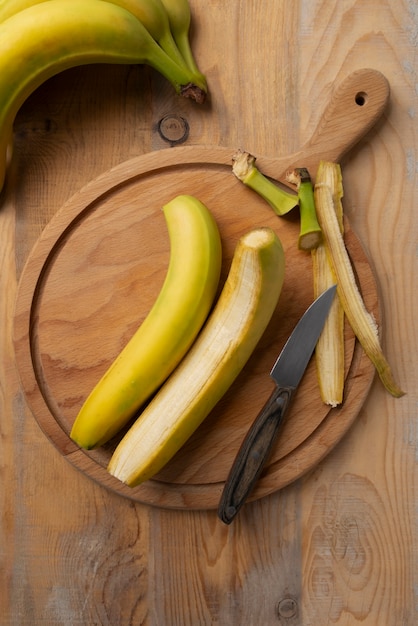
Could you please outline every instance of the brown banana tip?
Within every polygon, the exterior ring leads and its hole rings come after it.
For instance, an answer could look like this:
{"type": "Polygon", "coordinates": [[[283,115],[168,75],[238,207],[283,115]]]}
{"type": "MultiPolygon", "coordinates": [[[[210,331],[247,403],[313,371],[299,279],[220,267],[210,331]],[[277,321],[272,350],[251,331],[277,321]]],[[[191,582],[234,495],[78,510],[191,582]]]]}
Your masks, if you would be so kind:
{"type": "Polygon", "coordinates": [[[206,99],[206,92],[202,89],[196,85],[192,83],[187,84],[182,86],[180,92],[182,96],[186,98],[190,98],[194,100],[199,104],[203,104],[206,99]]]}

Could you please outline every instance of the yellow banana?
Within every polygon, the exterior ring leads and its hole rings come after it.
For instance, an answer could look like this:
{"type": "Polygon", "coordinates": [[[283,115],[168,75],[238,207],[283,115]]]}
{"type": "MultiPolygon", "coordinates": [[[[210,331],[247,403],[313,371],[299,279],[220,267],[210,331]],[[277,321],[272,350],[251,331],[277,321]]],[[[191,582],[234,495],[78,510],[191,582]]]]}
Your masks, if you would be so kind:
{"type": "Polygon", "coordinates": [[[171,244],[170,261],[165,281],[158,297],[149,313],[134,335],[93,390],[82,407],[71,430],[71,438],[82,447],[88,449],[105,443],[121,429],[163,382],[177,365],[191,345],[204,322],[212,305],[219,281],[222,253],[219,232],[215,221],[208,209],[196,198],[184,195],[176,197],[163,207],[171,244]]]}
{"type": "Polygon", "coordinates": [[[42,3],[48,0],[0,0],[0,23],[4,21],[13,15],[35,4],[42,3]]]}
{"type": "Polygon", "coordinates": [[[213,311],[193,346],[180,364],[121,440],[111,458],[108,469],[111,474],[130,486],[135,486],[151,478],[169,461],[201,423],[235,380],[253,351],[271,318],[280,294],[284,277],[284,254],[280,241],[270,228],[259,228],[251,231],[242,237],[238,243],[227,280],[213,311]]]}
{"type": "Polygon", "coordinates": [[[148,64],[165,76],[180,94],[201,101],[202,90],[192,83],[193,75],[176,63],[163,51],[138,19],[126,10],[112,3],[101,0],[48,0],[23,10],[0,24],[0,191],[3,185],[7,161],[7,149],[12,133],[13,123],[18,110],[28,96],[47,79],[65,69],[79,65],[95,63],[130,64],[148,64]]]}
{"type": "MultiPolygon", "coordinates": [[[[173,38],[167,13],[163,5],[161,0],[106,0],[131,12],[136,18],[140,20],[151,35],[166,53],[178,64],[189,69],[188,65],[181,54],[173,38]]],[[[0,4],[0,23],[23,10],[37,4],[40,4],[50,0],[3,0],[0,4]]],[[[193,82],[205,92],[207,88],[207,84],[201,73],[193,68],[189,70],[193,73],[193,82]]]]}
{"type": "Polygon", "coordinates": [[[189,0],[161,0],[167,12],[172,34],[178,48],[187,65],[194,75],[200,75],[202,80],[206,80],[204,75],[200,71],[191,48],[189,36],[190,35],[191,15],[189,0]]]}

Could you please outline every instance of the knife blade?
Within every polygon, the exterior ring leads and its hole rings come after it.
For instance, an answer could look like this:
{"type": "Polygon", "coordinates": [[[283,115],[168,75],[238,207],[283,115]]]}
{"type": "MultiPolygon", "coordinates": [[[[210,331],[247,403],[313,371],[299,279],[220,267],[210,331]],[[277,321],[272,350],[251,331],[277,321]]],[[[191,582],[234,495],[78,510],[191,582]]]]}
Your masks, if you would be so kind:
{"type": "Polygon", "coordinates": [[[251,492],[268,458],[291,400],[304,374],[326,320],[336,291],[335,284],[319,296],[310,306],[300,319],[286,343],[272,368],[270,375],[277,385],[250,428],[236,456],[224,486],[218,509],[218,516],[225,524],[230,524],[251,492]]]}

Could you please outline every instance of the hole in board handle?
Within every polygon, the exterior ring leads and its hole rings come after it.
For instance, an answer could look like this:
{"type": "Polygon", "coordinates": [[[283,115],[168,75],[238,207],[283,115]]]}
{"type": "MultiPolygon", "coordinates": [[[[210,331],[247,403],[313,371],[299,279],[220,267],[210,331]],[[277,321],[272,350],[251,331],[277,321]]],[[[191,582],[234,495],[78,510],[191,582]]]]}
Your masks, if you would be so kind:
{"type": "Polygon", "coordinates": [[[366,104],[368,97],[367,93],[365,92],[358,92],[355,97],[355,101],[358,106],[363,106],[366,104]]]}

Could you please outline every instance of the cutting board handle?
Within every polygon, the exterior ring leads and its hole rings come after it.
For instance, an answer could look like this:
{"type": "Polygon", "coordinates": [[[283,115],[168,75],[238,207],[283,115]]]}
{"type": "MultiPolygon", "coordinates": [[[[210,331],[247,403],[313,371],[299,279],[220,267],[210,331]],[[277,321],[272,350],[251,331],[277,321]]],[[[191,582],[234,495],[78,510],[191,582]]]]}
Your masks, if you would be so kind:
{"type": "Polygon", "coordinates": [[[371,69],[361,69],[349,75],[335,90],[328,105],[325,109],[318,125],[310,140],[305,144],[303,151],[319,158],[323,155],[327,155],[327,159],[333,161],[339,161],[348,150],[353,146],[365,135],[381,116],[388,102],[390,90],[388,81],[379,71],[371,69]]]}
{"type": "Polygon", "coordinates": [[[389,83],[383,74],[376,70],[366,68],[357,70],[344,79],[335,89],[321,116],[314,133],[301,149],[292,155],[276,157],[258,157],[257,161],[263,173],[287,185],[286,174],[289,170],[295,167],[306,167],[314,179],[318,165],[321,160],[340,162],[345,154],[368,132],[381,116],[389,100],[390,90],[389,83]]]}

